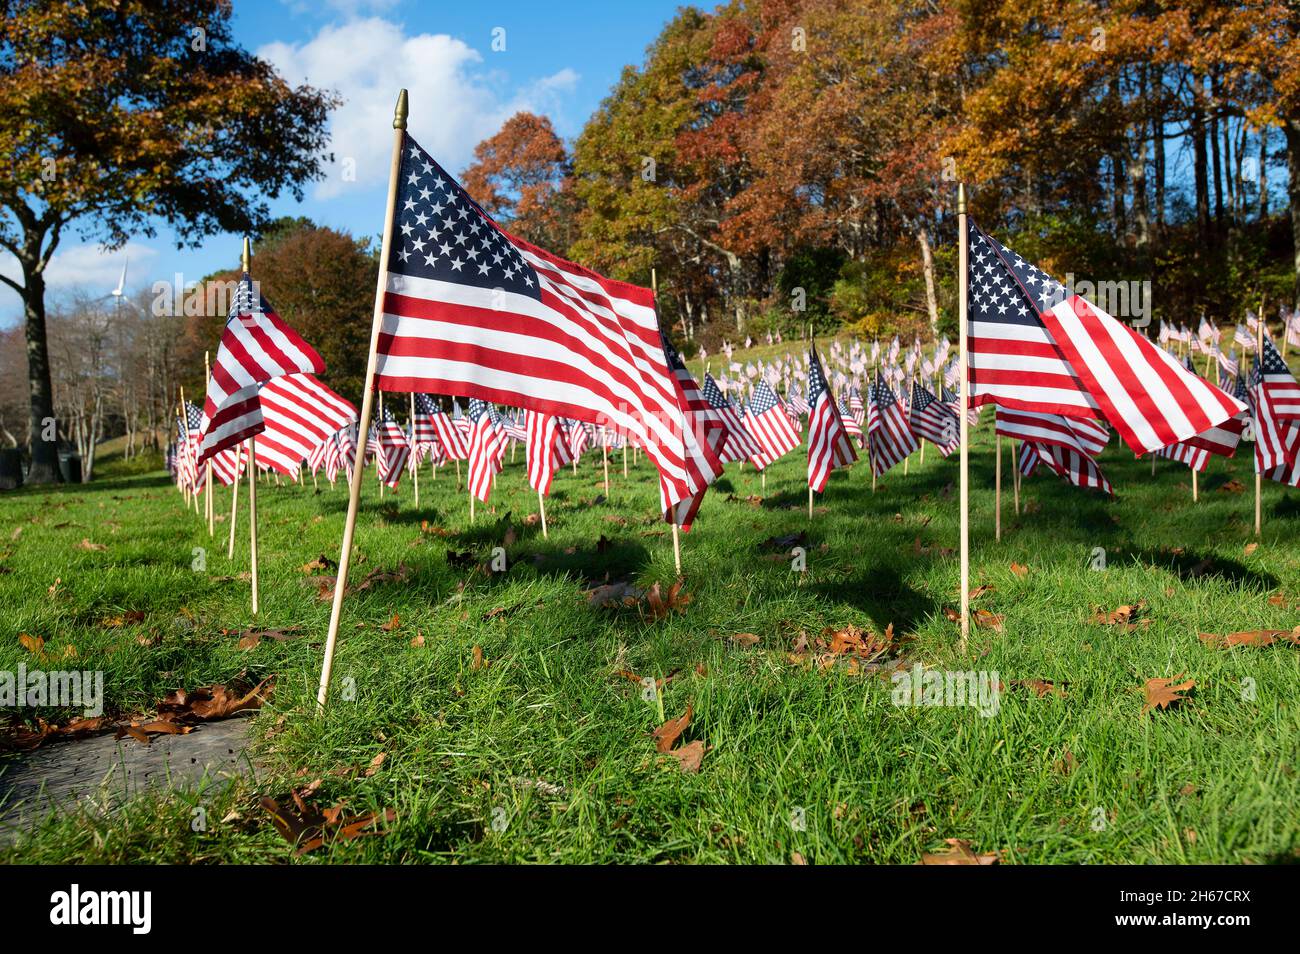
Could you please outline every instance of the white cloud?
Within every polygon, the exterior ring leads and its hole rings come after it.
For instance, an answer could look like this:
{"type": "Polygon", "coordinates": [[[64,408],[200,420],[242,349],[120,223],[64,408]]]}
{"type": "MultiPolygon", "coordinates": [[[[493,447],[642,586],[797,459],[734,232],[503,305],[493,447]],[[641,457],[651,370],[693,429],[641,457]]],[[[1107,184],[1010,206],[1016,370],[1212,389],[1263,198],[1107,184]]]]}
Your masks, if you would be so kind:
{"type": "MultiPolygon", "coordinates": [[[[127,291],[149,283],[148,270],[159,254],[157,250],[147,245],[132,241],[122,248],[112,252],[104,252],[98,244],[92,243],[62,247],[52,257],[45,273],[47,291],[56,294],[74,287],[87,293],[107,295],[115,289],[121,276],[123,264],[127,264],[127,291]]],[[[0,262],[0,272],[17,281],[21,281],[21,271],[16,260],[10,255],[0,262]]],[[[6,286],[2,286],[8,293],[3,306],[17,303],[19,297],[6,286]]]]}
{"type": "Polygon", "coordinates": [[[272,63],[289,81],[337,91],[345,101],[331,116],[331,146],[336,160],[316,189],[316,198],[327,199],[355,189],[368,191],[386,184],[391,146],[391,122],[398,89],[408,88],[411,105],[409,128],[412,135],[454,175],[470,162],[475,144],[494,133],[513,112],[527,110],[555,115],[576,87],[578,74],[568,67],[509,91],[505,76],[488,68],[484,55],[461,40],[445,34],[406,35],[398,24],[373,16],[323,28],[313,39],[301,44],[271,43],[258,50],[258,55],[272,63]],[[356,179],[346,178],[350,167],[356,179]]]}

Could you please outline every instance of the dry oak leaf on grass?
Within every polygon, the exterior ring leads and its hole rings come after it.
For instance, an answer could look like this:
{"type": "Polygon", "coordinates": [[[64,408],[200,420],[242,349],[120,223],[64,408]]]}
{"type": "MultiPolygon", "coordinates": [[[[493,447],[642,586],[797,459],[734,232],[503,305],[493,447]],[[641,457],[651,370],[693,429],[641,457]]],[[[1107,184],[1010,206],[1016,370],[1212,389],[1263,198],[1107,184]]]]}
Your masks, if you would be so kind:
{"type": "Polygon", "coordinates": [[[997,614],[982,608],[977,608],[972,611],[972,618],[977,628],[990,629],[1000,634],[1004,631],[1005,614],[997,614]]]}
{"type": "Polygon", "coordinates": [[[0,750],[11,748],[25,751],[35,749],[50,739],[78,739],[97,734],[111,727],[113,721],[105,716],[77,718],[64,725],[48,722],[38,717],[35,730],[14,718],[6,731],[0,734],[0,750]]]}
{"type": "Polygon", "coordinates": [[[274,687],[275,676],[271,676],[259,683],[251,690],[242,696],[223,685],[201,687],[191,691],[179,690],[168,693],[158,707],[160,718],[170,717],[180,721],[211,721],[226,718],[242,711],[258,709],[265,703],[274,687]]]}
{"type": "Polygon", "coordinates": [[[1158,709],[1167,709],[1172,705],[1185,700],[1185,693],[1194,688],[1196,681],[1189,679],[1183,682],[1175,684],[1175,680],[1182,679],[1184,673],[1169,679],[1155,678],[1146,680],[1144,687],[1146,702],[1141,710],[1144,715],[1148,710],[1158,709]]]}
{"type": "Polygon", "coordinates": [[[95,543],[84,537],[77,546],[78,549],[89,551],[103,551],[107,550],[107,546],[102,544],[95,543]]]}
{"type": "Polygon", "coordinates": [[[1029,570],[1028,566],[1013,562],[1010,565],[1010,569],[1013,574],[1021,578],[1027,577],[1029,570]]]}
{"type": "Polygon", "coordinates": [[[645,592],[626,582],[614,582],[600,585],[586,591],[588,605],[596,608],[615,607],[631,607],[637,605],[645,592]]]}
{"type": "Polygon", "coordinates": [[[1001,862],[1001,852],[985,853],[977,853],[972,850],[970,841],[964,839],[948,838],[944,841],[951,847],[947,851],[935,853],[923,853],[919,865],[968,865],[989,866],[1001,862]]]}
{"type": "Polygon", "coordinates": [[[681,717],[669,720],[655,730],[652,737],[656,740],[656,752],[673,756],[677,761],[680,770],[687,774],[693,774],[698,772],[704,756],[708,750],[702,741],[694,741],[677,748],[673,748],[690,723],[693,715],[693,706],[689,702],[686,711],[681,717]]]}
{"type": "Polygon", "coordinates": [[[1148,605],[1145,600],[1140,600],[1134,604],[1121,605],[1112,611],[1107,611],[1101,607],[1094,607],[1094,612],[1089,621],[1096,624],[1116,626],[1126,631],[1131,632],[1150,625],[1151,620],[1144,615],[1148,605]]]}
{"type": "Polygon", "coordinates": [[[1209,633],[1200,633],[1199,638],[1207,647],[1225,649],[1236,646],[1265,647],[1280,641],[1284,641],[1300,646],[1300,625],[1293,630],[1264,630],[1242,631],[1222,635],[1209,633]]]}
{"type": "Polygon", "coordinates": [[[388,808],[382,813],[368,812],[357,815],[344,814],[342,803],[321,811],[310,805],[296,791],[291,794],[297,810],[288,806],[282,807],[272,798],[264,797],[261,801],[262,806],[271,816],[272,823],[276,829],[295,849],[295,857],[315,850],[328,843],[353,840],[360,837],[386,834],[380,825],[383,821],[390,824],[397,818],[394,810],[388,808]]]}
{"type": "Polygon", "coordinates": [[[643,615],[647,615],[651,620],[658,621],[668,617],[674,612],[683,612],[692,599],[691,595],[683,590],[684,582],[683,578],[678,578],[665,594],[657,581],[645,595],[643,602],[643,615]]]}

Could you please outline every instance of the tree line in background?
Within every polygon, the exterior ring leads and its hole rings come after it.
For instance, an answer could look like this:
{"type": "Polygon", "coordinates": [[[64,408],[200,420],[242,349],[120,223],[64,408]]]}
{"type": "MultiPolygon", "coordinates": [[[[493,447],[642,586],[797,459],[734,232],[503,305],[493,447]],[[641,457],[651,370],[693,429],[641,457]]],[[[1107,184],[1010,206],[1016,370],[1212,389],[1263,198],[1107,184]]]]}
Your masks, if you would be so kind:
{"type": "MultiPolygon", "coordinates": [[[[629,66],[574,141],[566,144],[546,118],[520,112],[477,148],[461,182],[492,216],[519,236],[611,276],[647,284],[655,270],[665,324],[688,353],[772,331],[791,336],[846,330],[864,336],[954,334],[956,306],[955,182],[970,183],[976,220],[1060,279],[1151,283],[1153,319],[1234,321],[1261,300],[1294,306],[1300,286],[1300,1],[1024,0],[734,0],[709,12],[684,7],[661,31],[638,66],[629,66]]],[[[125,307],[83,298],[61,302],[50,318],[51,397],[62,429],[79,447],[102,434],[127,434],[129,447],[148,445],[174,412],[176,385],[198,398],[204,387],[202,353],[215,348],[226,311],[198,300],[178,317],[158,317],[151,293],[125,307]]],[[[329,386],[355,400],[363,378],[377,260],[375,244],[297,218],[267,223],[264,208],[239,207],[257,241],[255,276],[279,312],[322,352],[329,386]]],[[[290,169],[246,168],[234,184],[204,179],[223,203],[235,202],[239,188],[296,189],[321,172],[314,157],[331,97],[258,72],[237,56],[234,82],[249,88],[251,117],[290,109],[297,123],[290,169]]],[[[40,388],[7,378],[0,385],[0,439],[27,442],[40,388]]],[[[4,366],[32,354],[34,300],[44,335],[43,285],[39,269],[30,275],[26,333],[0,333],[4,366]]],[[[234,219],[228,205],[201,223],[210,231],[234,219]]],[[[189,190],[173,202],[179,213],[203,198],[189,190]]],[[[216,0],[179,4],[220,14],[216,0]]],[[[74,196],[87,203],[91,185],[77,180],[74,196]]],[[[30,111],[50,102],[37,95],[20,103],[30,111]]]]}

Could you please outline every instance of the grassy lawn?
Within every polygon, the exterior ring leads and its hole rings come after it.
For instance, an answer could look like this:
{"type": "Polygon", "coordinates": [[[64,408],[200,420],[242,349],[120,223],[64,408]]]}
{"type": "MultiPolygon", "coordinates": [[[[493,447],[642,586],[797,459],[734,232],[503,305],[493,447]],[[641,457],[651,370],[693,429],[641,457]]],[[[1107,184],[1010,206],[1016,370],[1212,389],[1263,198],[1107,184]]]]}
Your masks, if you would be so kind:
{"type": "Polygon", "coordinates": [[[275,694],[253,724],[263,772],[209,801],[207,831],[190,829],[195,796],[143,797],[107,819],[58,816],[0,853],[8,861],[114,862],[285,861],[295,857],[258,802],[317,782],[313,804],[396,812],[385,835],[326,845],[298,862],[914,862],[956,837],[1009,863],[1294,861],[1300,851],[1300,647],[1212,649],[1197,634],[1295,627],[1300,589],[1299,494],[1266,484],[1264,538],[1252,549],[1251,456],[1213,461],[1193,506],[1188,469],[1163,460],[1156,471],[1112,444],[1101,463],[1121,496],[1113,500],[1040,476],[1024,481],[1021,516],[1012,513],[1007,455],[1003,542],[993,541],[993,447],[987,411],[972,456],[972,584],[989,586],[974,604],[1002,616],[1001,628],[976,628],[964,656],[945,610],[957,602],[957,464],[933,453],[887,475],[873,495],[866,463],[835,476],[808,524],[804,457],[789,455],[766,478],[729,467],[682,543],[688,606],[660,620],[641,608],[594,608],[583,594],[597,582],[672,583],[672,540],[656,517],[657,487],[644,458],[626,482],[613,458],[611,500],[601,500],[599,454],[557,479],[549,504],[550,540],[542,540],[520,450],[473,526],[453,473],[421,474],[421,509],[414,508],[409,483],[380,500],[372,478],[364,490],[353,578],[406,568],[347,600],[329,714],[313,715],[328,608],[302,566],[322,554],[336,560],[346,502],[344,488],[259,487],[262,614],[249,614],[247,533],[241,519],[235,561],[226,560],[224,521],[214,542],[161,473],[110,475],[92,485],[0,495],[0,671],[32,660],[18,634],[39,635],[54,658],[75,646],[77,669],[103,669],[110,712],[146,713],[170,690],[214,684],[249,685],[274,674],[275,694]],[[892,660],[944,670],[997,672],[1002,689],[993,715],[970,706],[895,706],[892,660]],[[881,635],[891,623],[898,647],[883,669],[842,660],[826,668],[800,642],[852,624],[881,635]],[[681,739],[709,747],[697,774],[655,751],[652,730],[692,706],[693,716],[681,739]],[[1143,713],[1145,680],[1186,675],[1196,686],[1170,709],[1143,713]],[[806,531],[807,572],[798,572],[764,540],[806,531]],[[1133,629],[1093,622],[1094,611],[1147,602],[1133,629]],[[240,629],[301,626],[294,638],[239,648],[240,629]],[[622,672],[665,678],[661,706],[622,672]],[[507,549],[507,572],[483,572],[494,545],[507,549]],[[194,547],[207,547],[205,571],[193,570],[194,547]],[[1096,547],[1106,551],[1104,572],[1088,568],[1096,547]],[[1057,689],[1040,696],[1031,680],[1050,680],[1057,689]]]}

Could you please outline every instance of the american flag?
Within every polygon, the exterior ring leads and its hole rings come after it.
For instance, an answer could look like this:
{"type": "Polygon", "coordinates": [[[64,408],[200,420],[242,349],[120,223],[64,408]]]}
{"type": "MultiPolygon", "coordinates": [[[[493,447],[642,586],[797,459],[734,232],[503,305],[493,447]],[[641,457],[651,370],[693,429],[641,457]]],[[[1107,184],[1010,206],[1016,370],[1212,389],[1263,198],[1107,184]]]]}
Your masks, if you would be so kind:
{"type": "Polygon", "coordinates": [[[185,432],[182,436],[184,443],[181,453],[184,464],[184,473],[191,489],[201,490],[205,482],[205,464],[199,457],[201,442],[202,412],[194,402],[186,401],[183,407],[185,418],[185,432]]]}
{"type": "Polygon", "coordinates": [[[760,380],[754,388],[744,419],[747,430],[753,437],[760,450],[751,460],[757,468],[761,470],[799,445],[800,437],[798,430],[791,422],[772,387],[764,380],[760,380]]]}
{"type": "Polygon", "coordinates": [[[324,465],[330,448],[336,446],[332,434],[325,440],[313,447],[307,457],[308,468],[314,479],[324,465]]]}
{"type": "Polygon", "coordinates": [[[263,430],[263,419],[258,397],[259,385],[274,378],[295,373],[321,373],[325,367],[319,355],[275,313],[257,291],[248,273],[244,273],[239,282],[210,375],[203,415],[199,462],[263,430]]]}
{"type": "Polygon", "coordinates": [[[526,452],[529,484],[541,494],[547,495],[556,470],[570,463],[571,459],[562,423],[557,417],[530,410],[526,412],[526,452]]]}
{"type": "Polygon", "coordinates": [[[257,456],[271,468],[296,480],[300,465],[311,454],[312,450],[357,419],[356,408],[313,376],[306,374],[293,374],[273,378],[259,389],[259,398],[265,427],[257,441],[257,456]]]}
{"type": "Polygon", "coordinates": [[[397,423],[390,410],[385,409],[376,428],[379,449],[378,454],[378,478],[389,487],[396,487],[406,466],[411,447],[406,434],[397,423]]]}
{"type": "Polygon", "coordinates": [[[410,136],[403,137],[399,182],[394,209],[396,232],[388,263],[377,362],[377,386],[383,389],[457,394],[585,421],[610,423],[631,434],[657,467],[671,502],[695,493],[692,477],[694,448],[683,424],[685,401],[669,367],[650,290],[605,278],[505,233],[410,136]]]}
{"type": "Polygon", "coordinates": [[[1300,386],[1267,335],[1263,340],[1263,349],[1261,355],[1257,356],[1251,382],[1261,389],[1275,416],[1280,419],[1300,419],[1300,386]]]}
{"type": "Polygon", "coordinates": [[[1250,329],[1238,323],[1235,328],[1233,338],[1233,342],[1238,345],[1247,353],[1254,353],[1256,345],[1255,336],[1250,329]]]}
{"type": "Polygon", "coordinates": [[[414,404],[414,411],[412,427],[412,440],[417,444],[432,443],[439,440],[439,435],[433,421],[433,416],[441,410],[428,394],[416,393],[413,398],[414,404]]]}
{"type": "Polygon", "coordinates": [[[802,417],[809,414],[810,409],[808,403],[795,387],[788,387],[786,396],[785,407],[794,418],[802,417]]]}
{"type": "Polygon", "coordinates": [[[214,478],[223,486],[229,486],[243,476],[247,463],[247,445],[241,444],[223,449],[211,457],[207,463],[211,466],[214,478]]]}
{"type": "Polygon", "coordinates": [[[504,443],[501,435],[493,420],[489,404],[477,398],[470,398],[468,416],[471,423],[468,452],[468,484],[470,490],[478,500],[486,502],[491,492],[495,475],[499,471],[501,463],[500,450],[504,443]]]}
{"type": "Polygon", "coordinates": [[[713,377],[706,370],[702,385],[702,392],[705,399],[726,427],[727,436],[720,455],[722,462],[741,461],[751,460],[757,455],[761,455],[762,449],[746,428],[740,413],[723,394],[713,377]]]}
{"type": "Polygon", "coordinates": [[[855,440],[861,447],[864,436],[863,428],[851,411],[845,399],[841,399],[838,406],[839,413],[845,432],[851,440],[855,440]]]}
{"type": "Polygon", "coordinates": [[[814,344],[809,348],[808,383],[809,429],[808,436],[808,484],[812,490],[819,493],[823,491],[834,468],[848,466],[857,460],[857,456],[845,428],[833,395],[828,385],[814,344]]]}
{"type": "Polygon", "coordinates": [[[877,478],[918,449],[918,444],[904,412],[890,388],[878,374],[868,389],[867,425],[870,460],[873,472],[877,478]]]}
{"type": "Polygon", "coordinates": [[[466,460],[468,455],[468,447],[464,430],[456,426],[454,420],[442,410],[440,406],[427,395],[417,393],[416,400],[417,421],[422,414],[427,416],[445,457],[450,460],[466,460]]]}
{"type": "Polygon", "coordinates": [[[573,461],[580,460],[582,455],[591,444],[591,433],[589,426],[575,420],[566,420],[565,425],[567,442],[570,448],[573,461]]]}
{"type": "Polygon", "coordinates": [[[708,486],[722,473],[723,463],[720,455],[729,435],[726,425],[707,400],[676,349],[664,338],[664,351],[681,395],[685,427],[683,432],[684,444],[689,450],[685,458],[688,493],[677,499],[661,473],[660,477],[661,507],[667,520],[676,524],[684,531],[689,531],[708,486]]]}
{"type": "Polygon", "coordinates": [[[912,399],[909,422],[914,434],[935,444],[945,459],[960,446],[960,429],[958,415],[918,380],[913,383],[912,399]]]}
{"type": "Polygon", "coordinates": [[[201,411],[192,402],[186,401],[182,407],[183,417],[177,416],[177,472],[178,482],[181,487],[192,490],[197,489],[202,482],[199,478],[203,472],[196,459],[200,437],[201,411]]]}
{"type": "Polygon", "coordinates": [[[969,347],[973,401],[1075,417],[1106,418],[1135,453],[1147,453],[1198,434],[1240,412],[1243,406],[1206,382],[1188,374],[1173,358],[1144,337],[1065,288],[1006,247],[991,239],[971,222],[969,229],[970,255],[970,308],[969,347]]]}
{"type": "Polygon", "coordinates": [[[1256,473],[1267,474],[1278,468],[1296,461],[1300,450],[1300,425],[1293,414],[1280,413],[1275,398],[1288,402],[1294,381],[1283,365],[1279,372],[1280,355],[1275,365],[1269,362],[1266,346],[1263,363],[1257,360],[1252,369],[1249,393],[1254,427],[1256,473]],[[1283,373],[1289,381],[1282,381],[1283,373]]]}
{"type": "Polygon", "coordinates": [[[1204,472],[1207,467],[1210,455],[1209,451],[1185,442],[1180,442],[1156,451],[1157,455],[1186,465],[1198,472],[1204,472]]]}
{"type": "Polygon", "coordinates": [[[1109,442],[1109,430],[1100,422],[1030,411],[998,407],[996,411],[995,422],[996,433],[1014,439],[1038,444],[1067,447],[1091,457],[1101,453],[1109,442]]]}
{"type": "Polygon", "coordinates": [[[1099,489],[1113,496],[1113,487],[1101,471],[1095,460],[1075,449],[1057,444],[1049,444],[1026,441],[1021,443],[1018,465],[1022,474],[1032,476],[1040,463],[1045,464],[1049,469],[1075,486],[1099,489]]]}

